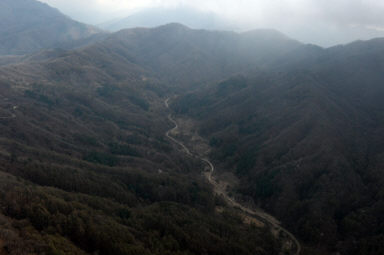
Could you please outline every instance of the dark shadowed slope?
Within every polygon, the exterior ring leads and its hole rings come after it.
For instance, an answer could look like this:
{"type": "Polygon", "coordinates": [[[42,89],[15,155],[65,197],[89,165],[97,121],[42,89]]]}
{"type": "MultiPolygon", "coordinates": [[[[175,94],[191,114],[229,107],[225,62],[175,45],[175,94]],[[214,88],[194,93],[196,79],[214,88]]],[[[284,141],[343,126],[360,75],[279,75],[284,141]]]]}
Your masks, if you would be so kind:
{"type": "Polygon", "coordinates": [[[201,121],[200,133],[209,138],[214,149],[212,156],[219,162],[225,162],[226,168],[235,173],[242,181],[236,190],[246,197],[250,197],[284,222],[290,230],[294,230],[306,244],[315,249],[304,251],[310,254],[328,254],[335,251],[345,254],[382,254],[383,249],[384,176],[383,151],[384,97],[383,76],[384,66],[383,41],[378,39],[324,50],[306,47],[298,58],[282,59],[280,64],[287,64],[277,72],[269,72],[235,77],[203,91],[185,96],[175,106],[179,113],[188,114],[201,121]]]}
{"type": "Polygon", "coordinates": [[[0,58],[0,79],[0,170],[7,173],[0,174],[0,244],[5,243],[15,251],[21,247],[29,253],[116,254],[240,254],[279,254],[281,244],[265,229],[244,224],[244,220],[217,197],[201,174],[202,162],[184,156],[164,134],[173,127],[167,120],[168,112],[162,102],[176,92],[194,91],[181,97],[173,105],[176,112],[199,120],[201,134],[209,139],[212,148],[211,161],[217,168],[218,179],[222,170],[231,171],[239,178],[239,185],[228,191],[239,201],[253,201],[281,220],[285,228],[294,233],[303,245],[302,254],[356,254],[381,255],[383,250],[384,180],[383,170],[384,78],[384,43],[379,39],[326,49],[298,43],[273,30],[258,30],[240,34],[227,32],[192,30],[177,23],[151,29],[128,29],[109,35],[107,39],[77,50],[49,50],[26,56],[0,58]]]}
{"type": "Polygon", "coordinates": [[[268,230],[243,223],[243,219],[231,209],[215,210],[216,205],[224,206],[201,175],[201,162],[189,159],[173,148],[172,143],[163,136],[170,126],[163,100],[169,89],[165,82],[156,78],[157,74],[138,64],[129,55],[132,49],[123,47],[110,48],[107,43],[99,43],[80,50],[47,52],[31,59],[0,67],[0,118],[0,147],[0,253],[9,252],[13,254],[148,254],[240,254],[249,255],[257,251],[263,254],[278,254],[280,245],[268,230]]]}
{"type": "Polygon", "coordinates": [[[85,39],[90,38],[101,32],[99,29],[74,21],[57,10],[52,8],[45,4],[34,0],[1,0],[0,5],[0,55],[9,55],[14,54],[19,55],[32,52],[46,48],[63,47],[69,45],[76,45],[75,41],[81,40],[77,44],[82,44],[86,43],[85,39]]]}

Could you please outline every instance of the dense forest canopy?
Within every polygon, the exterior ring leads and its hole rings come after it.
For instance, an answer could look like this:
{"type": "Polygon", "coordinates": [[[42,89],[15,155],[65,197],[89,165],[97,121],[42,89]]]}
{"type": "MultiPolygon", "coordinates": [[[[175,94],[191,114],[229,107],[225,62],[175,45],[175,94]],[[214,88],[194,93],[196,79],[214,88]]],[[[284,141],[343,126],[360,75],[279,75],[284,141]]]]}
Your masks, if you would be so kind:
{"type": "Polygon", "coordinates": [[[32,0],[2,1],[0,6],[0,139],[0,254],[250,254],[381,255],[384,251],[384,143],[384,86],[384,39],[377,39],[328,48],[303,44],[275,30],[255,30],[243,33],[220,31],[196,30],[175,23],[153,28],[126,29],[110,34],[75,21],[46,5],[32,0]]]}

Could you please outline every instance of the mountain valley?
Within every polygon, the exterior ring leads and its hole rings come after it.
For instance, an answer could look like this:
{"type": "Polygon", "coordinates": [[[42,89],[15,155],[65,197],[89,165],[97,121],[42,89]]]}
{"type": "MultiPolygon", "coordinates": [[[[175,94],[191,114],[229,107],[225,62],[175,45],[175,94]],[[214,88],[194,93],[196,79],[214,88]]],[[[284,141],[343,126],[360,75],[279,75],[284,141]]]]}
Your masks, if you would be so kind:
{"type": "Polygon", "coordinates": [[[173,23],[154,28],[133,28],[111,33],[74,21],[47,5],[31,0],[5,1],[0,4],[0,156],[0,254],[202,254],[381,255],[384,251],[384,217],[384,114],[384,40],[380,38],[327,48],[303,44],[275,30],[260,29],[242,33],[196,29],[173,23]],[[15,21],[15,9],[25,18],[15,21]]]}

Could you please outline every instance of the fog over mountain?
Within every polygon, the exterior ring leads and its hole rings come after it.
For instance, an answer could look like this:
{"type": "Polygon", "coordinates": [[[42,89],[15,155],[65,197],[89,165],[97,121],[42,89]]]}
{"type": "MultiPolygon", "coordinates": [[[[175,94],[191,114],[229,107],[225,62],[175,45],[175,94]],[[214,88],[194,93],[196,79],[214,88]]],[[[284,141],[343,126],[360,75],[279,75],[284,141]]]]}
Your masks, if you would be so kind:
{"type": "MultiPolygon", "coordinates": [[[[380,0],[369,0],[365,1],[355,0],[346,1],[342,0],[329,1],[313,0],[279,0],[275,1],[263,0],[243,0],[239,1],[223,0],[192,1],[184,0],[147,0],[143,1],[105,0],[101,1],[91,0],[76,1],[72,0],[40,0],[58,8],[68,15],[78,20],[89,23],[96,24],[104,23],[114,19],[120,19],[142,11],[147,12],[149,8],[188,9],[188,8],[213,12],[218,16],[235,24],[241,31],[260,28],[269,28],[276,29],[294,38],[304,42],[327,46],[346,43],[359,39],[364,40],[384,36],[384,23],[382,16],[384,5],[380,0]]],[[[183,20],[173,20],[172,22],[184,23],[183,20]]],[[[163,25],[161,21],[152,25],[163,25]]]]}
{"type": "Polygon", "coordinates": [[[82,44],[81,40],[86,40],[102,31],[98,28],[75,21],[66,16],[55,9],[45,4],[32,0],[1,0],[0,5],[0,55],[15,54],[24,54],[47,48],[62,47],[69,47],[82,44]]]}
{"type": "Polygon", "coordinates": [[[150,8],[139,11],[127,17],[104,23],[98,26],[104,29],[111,31],[117,31],[122,29],[138,27],[155,27],[170,23],[181,23],[191,28],[217,30],[235,30],[236,28],[234,24],[212,12],[206,12],[191,8],[180,8],[150,8]]]}
{"type": "Polygon", "coordinates": [[[373,0],[337,0],[330,2],[311,0],[198,0],[194,1],[180,0],[45,0],[51,5],[34,0],[0,0],[0,255],[282,255],[384,255],[384,37],[357,41],[331,47],[321,47],[307,42],[327,45],[380,36],[383,25],[383,3],[373,0]],[[103,26],[108,32],[82,22],[99,23],[116,18],[103,26]]]}

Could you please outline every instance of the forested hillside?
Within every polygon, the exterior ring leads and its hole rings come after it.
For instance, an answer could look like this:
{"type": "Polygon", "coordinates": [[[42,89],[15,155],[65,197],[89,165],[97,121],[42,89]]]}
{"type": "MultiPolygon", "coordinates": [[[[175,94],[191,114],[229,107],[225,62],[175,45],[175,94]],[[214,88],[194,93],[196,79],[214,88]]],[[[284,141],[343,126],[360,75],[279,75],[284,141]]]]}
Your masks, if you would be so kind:
{"type": "Polygon", "coordinates": [[[223,201],[214,195],[210,186],[201,174],[204,168],[201,162],[187,157],[173,146],[172,142],[165,137],[165,132],[173,125],[167,120],[168,111],[164,105],[164,100],[174,89],[145,66],[140,66],[128,56],[130,48],[109,48],[112,38],[80,50],[44,52],[27,58],[21,58],[0,68],[1,104],[0,118],[1,136],[0,162],[1,218],[0,251],[7,254],[189,254],[253,254],[256,250],[261,254],[277,254],[281,250],[280,243],[271,233],[269,229],[243,223],[243,218],[234,209],[215,210],[217,206],[224,206],[223,201]]]}
{"type": "Polygon", "coordinates": [[[2,0],[0,3],[0,55],[20,55],[34,52],[39,50],[48,48],[69,47],[83,45],[101,36],[101,31],[97,28],[75,21],[64,15],[57,10],[47,5],[35,0],[2,0]]]}
{"type": "Polygon", "coordinates": [[[182,90],[187,86],[193,89],[207,83],[227,78],[232,74],[238,73],[263,67],[300,46],[301,44],[274,30],[257,30],[245,33],[240,33],[202,30],[193,30],[180,24],[170,24],[149,30],[143,28],[123,30],[114,34],[102,44],[126,57],[131,61],[153,72],[160,79],[169,84],[182,90]]]}
{"type": "Polygon", "coordinates": [[[356,42],[326,49],[313,45],[305,45],[274,30],[257,30],[241,33],[192,29],[175,23],[153,28],[135,28],[107,34],[90,26],[75,22],[49,6],[32,0],[3,0],[0,4],[0,104],[0,254],[223,254],[382,255],[384,250],[384,142],[384,53],[384,39],[356,42]],[[191,140],[182,132],[190,130],[191,140]]]}
{"type": "MultiPolygon", "coordinates": [[[[301,54],[287,56],[279,61],[278,72],[260,72],[243,76],[236,76],[206,89],[183,97],[172,107],[181,114],[187,114],[200,121],[200,133],[207,138],[214,149],[212,156],[216,161],[226,163],[222,170],[234,172],[242,181],[234,190],[244,195],[243,199],[251,199],[282,220],[288,227],[296,232],[307,245],[326,253],[336,251],[346,254],[380,254],[383,250],[383,223],[384,201],[383,192],[384,176],[382,170],[383,110],[383,68],[382,39],[322,50],[317,49],[303,59],[301,54]],[[283,66],[290,61],[291,65],[283,66]]],[[[307,47],[301,52],[309,52],[307,47]]]]}

